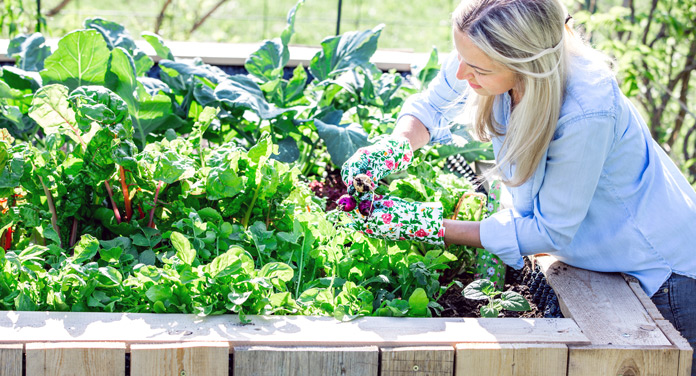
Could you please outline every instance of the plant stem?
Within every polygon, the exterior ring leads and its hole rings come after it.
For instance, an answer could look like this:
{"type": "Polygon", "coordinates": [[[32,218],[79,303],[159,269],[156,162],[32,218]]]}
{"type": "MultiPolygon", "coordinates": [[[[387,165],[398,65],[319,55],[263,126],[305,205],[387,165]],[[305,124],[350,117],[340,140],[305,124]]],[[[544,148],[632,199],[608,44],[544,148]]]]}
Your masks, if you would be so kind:
{"type": "Polygon", "coordinates": [[[123,166],[119,166],[119,172],[122,189],[123,194],[126,213],[125,221],[130,221],[132,218],[132,212],[133,214],[131,203],[128,187],[126,181],[125,170],[123,166]]]}
{"type": "Polygon", "coordinates": [[[71,231],[69,242],[69,248],[73,247],[76,241],[77,233],[77,218],[75,217],[73,217],[73,222],[72,226],[71,231]]]}
{"type": "Polygon", "coordinates": [[[150,212],[150,216],[148,224],[148,227],[153,228],[154,228],[154,215],[155,209],[157,204],[158,196],[160,192],[162,184],[162,181],[158,181],[158,184],[156,188],[154,202],[153,207],[150,212]]]}
{"type": "Polygon", "coordinates": [[[261,186],[261,184],[258,184],[255,190],[251,203],[250,203],[244,218],[242,224],[245,229],[248,228],[248,224],[251,216],[251,214],[258,196],[261,186]]]}
{"type": "MultiPolygon", "coordinates": [[[[57,213],[53,198],[50,192],[44,183],[42,177],[39,175],[38,177],[43,189],[46,196],[49,209],[52,215],[51,220],[52,226],[58,235],[60,241],[60,231],[58,225],[57,213]]],[[[62,239],[60,242],[61,249],[62,247],[62,239]]]]}
{"type": "Polygon", "coordinates": [[[113,198],[113,193],[111,187],[107,181],[104,182],[104,183],[112,206],[117,224],[121,224],[121,218],[120,213],[113,198]]]}
{"type": "Polygon", "coordinates": [[[299,297],[299,291],[302,279],[302,274],[304,267],[304,249],[306,240],[306,236],[303,235],[303,241],[302,245],[300,249],[300,261],[298,267],[298,276],[295,295],[295,298],[299,297]]]}

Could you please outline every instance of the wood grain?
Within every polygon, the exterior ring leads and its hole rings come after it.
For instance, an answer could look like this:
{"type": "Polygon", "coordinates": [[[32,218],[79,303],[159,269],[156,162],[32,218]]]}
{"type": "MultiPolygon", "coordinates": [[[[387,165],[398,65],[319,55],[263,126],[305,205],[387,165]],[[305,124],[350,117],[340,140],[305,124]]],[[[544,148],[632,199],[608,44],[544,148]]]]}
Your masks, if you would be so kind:
{"type": "Polygon", "coordinates": [[[229,345],[225,342],[218,342],[214,343],[187,343],[165,344],[136,344],[131,346],[131,376],[164,376],[175,375],[198,376],[226,376],[229,372],[229,345]]]}
{"type": "Polygon", "coordinates": [[[33,376],[70,376],[74,375],[87,376],[125,376],[125,355],[126,345],[122,343],[102,343],[98,342],[86,343],[62,342],[64,343],[26,343],[26,374],[33,376]]]}
{"type": "Polygon", "coordinates": [[[234,347],[233,376],[378,376],[379,349],[373,346],[361,347],[345,347],[341,348],[333,347],[286,347],[252,346],[250,347],[234,347]]]}
{"type": "Polygon", "coordinates": [[[462,376],[474,374],[478,376],[557,376],[566,374],[568,358],[568,349],[565,345],[557,344],[460,344],[456,346],[456,376],[462,376]]]}
{"type": "Polygon", "coordinates": [[[380,376],[452,376],[454,373],[454,347],[450,346],[423,346],[419,347],[388,347],[380,349],[380,376]]]}
{"type": "Polygon", "coordinates": [[[568,376],[595,376],[599,375],[614,376],[678,376],[679,362],[679,350],[674,348],[658,347],[643,347],[639,348],[624,346],[576,346],[570,345],[569,350],[569,357],[568,376]]]}
{"type": "Polygon", "coordinates": [[[21,344],[0,344],[0,376],[22,376],[22,359],[24,346],[21,344]]]}

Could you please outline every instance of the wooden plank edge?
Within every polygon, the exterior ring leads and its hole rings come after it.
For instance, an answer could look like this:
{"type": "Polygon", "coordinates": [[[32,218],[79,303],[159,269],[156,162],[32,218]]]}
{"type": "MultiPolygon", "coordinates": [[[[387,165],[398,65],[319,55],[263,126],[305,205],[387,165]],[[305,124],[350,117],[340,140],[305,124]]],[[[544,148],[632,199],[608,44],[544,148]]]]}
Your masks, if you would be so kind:
{"type": "Polygon", "coordinates": [[[642,288],[637,278],[623,273],[621,273],[624,279],[648,313],[653,320],[664,320],[664,318],[650,298],[647,295],[642,288]]]}
{"type": "Polygon", "coordinates": [[[692,372],[692,362],[694,349],[690,345],[686,339],[679,333],[669,321],[664,319],[662,320],[655,320],[656,324],[675,347],[679,349],[679,369],[678,376],[690,376],[692,372]]]}
{"type": "Polygon", "coordinates": [[[200,317],[194,315],[176,314],[136,314],[0,311],[0,343],[55,342],[71,341],[90,342],[113,341],[131,344],[145,343],[200,342],[228,342],[230,346],[253,345],[308,345],[331,346],[365,345],[394,346],[452,345],[464,342],[525,342],[590,344],[589,340],[572,319],[472,318],[406,318],[364,317],[348,322],[340,322],[330,317],[306,316],[249,316],[251,325],[240,325],[236,315],[200,317]]]}

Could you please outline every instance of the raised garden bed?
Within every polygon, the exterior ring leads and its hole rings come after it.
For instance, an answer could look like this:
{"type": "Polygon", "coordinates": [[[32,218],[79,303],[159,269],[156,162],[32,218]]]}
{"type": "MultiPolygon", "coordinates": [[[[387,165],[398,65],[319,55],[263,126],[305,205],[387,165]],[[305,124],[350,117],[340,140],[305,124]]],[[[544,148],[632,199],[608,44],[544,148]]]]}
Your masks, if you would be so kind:
{"type": "Polygon", "coordinates": [[[645,375],[690,376],[692,348],[660,314],[635,281],[617,274],[589,272],[568,266],[549,256],[534,257],[558,296],[565,318],[555,319],[494,318],[398,318],[370,317],[342,323],[331,318],[298,316],[251,316],[251,324],[242,325],[235,315],[201,317],[179,314],[142,314],[0,311],[0,376],[41,375],[275,375],[468,375],[473,369],[477,375],[645,375]]]}

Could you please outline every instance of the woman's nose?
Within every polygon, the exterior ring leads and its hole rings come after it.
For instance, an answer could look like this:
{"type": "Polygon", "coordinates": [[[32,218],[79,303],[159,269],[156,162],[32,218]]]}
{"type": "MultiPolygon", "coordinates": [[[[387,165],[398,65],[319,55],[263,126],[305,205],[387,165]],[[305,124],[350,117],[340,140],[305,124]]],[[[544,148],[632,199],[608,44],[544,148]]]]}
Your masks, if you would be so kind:
{"type": "Polygon", "coordinates": [[[472,77],[472,70],[465,63],[460,61],[459,64],[456,74],[456,78],[460,80],[466,80],[472,77]]]}

